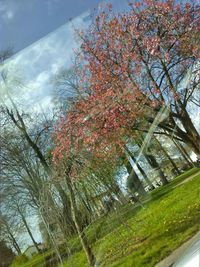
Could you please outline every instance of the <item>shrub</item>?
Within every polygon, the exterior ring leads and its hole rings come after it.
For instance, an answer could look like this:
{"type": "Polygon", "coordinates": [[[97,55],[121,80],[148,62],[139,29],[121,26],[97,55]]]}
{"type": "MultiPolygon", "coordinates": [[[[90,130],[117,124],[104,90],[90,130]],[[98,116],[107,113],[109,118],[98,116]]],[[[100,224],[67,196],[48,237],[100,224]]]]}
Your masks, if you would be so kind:
{"type": "Polygon", "coordinates": [[[16,267],[23,266],[21,265],[29,261],[28,257],[24,254],[20,254],[22,255],[19,255],[15,257],[11,266],[14,267],[16,267]]]}

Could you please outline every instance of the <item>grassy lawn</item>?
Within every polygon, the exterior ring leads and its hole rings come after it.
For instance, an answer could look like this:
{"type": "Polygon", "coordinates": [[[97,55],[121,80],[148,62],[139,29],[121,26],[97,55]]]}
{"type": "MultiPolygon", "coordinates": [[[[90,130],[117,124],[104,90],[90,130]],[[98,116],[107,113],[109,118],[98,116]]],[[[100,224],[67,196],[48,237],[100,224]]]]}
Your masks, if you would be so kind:
{"type": "MultiPolygon", "coordinates": [[[[101,218],[88,228],[86,232],[87,236],[93,247],[94,252],[101,267],[112,267],[117,266],[130,267],[134,266],[138,267],[146,266],[151,267],[171,253],[175,248],[179,247],[182,243],[188,239],[200,229],[200,174],[196,174],[200,169],[194,168],[176,178],[167,185],[156,189],[150,193],[148,199],[144,200],[144,208],[129,204],[110,214],[101,218]],[[196,176],[192,179],[185,183],[179,184],[192,175],[196,176]]],[[[64,267],[87,267],[87,263],[85,255],[81,249],[80,240],[76,237],[69,242],[74,254],[64,263],[64,267]]],[[[44,262],[42,254],[37,256],[33,260],[19,267],[42,267],[44,262]]]]}
{"type": "MultiPolygon", "coordinates": [[[[146,266],[151,267],[171,253],[175,249],[188,239],[200,229],[200,174],[196,175],[193,179],[177,187],[176,186],[190,176],[198,172],[200,170],[195,168],[173,179],[170,184],[155,190],[151,193],[151,199],[145,202],[145,208],[137,207],[136,208],[131,205],[124,206],[120,211],[113,213],[109,218],[103,218],[93,225],[87,232],[90,241],[98,240],[93,245],[93,249],[98,260],[100,266],[111,267],[122,266],[126,267],[137,266],[146,266]]],[[[81,251],[72,256],[64,264],[65,267],[72,267],[87,266],[85,254],[81,251]]]]}
{"type": "Polygon", "coordinates": [[[35,254],[32,258],[32,259],[24,263],[14,264],[14,263],[10,266],[13,267],[43,267],[45,264],[45,257],[49,256],[53,251],[54,250],[48,250],[48,251],[41,254],[35,254]]]}

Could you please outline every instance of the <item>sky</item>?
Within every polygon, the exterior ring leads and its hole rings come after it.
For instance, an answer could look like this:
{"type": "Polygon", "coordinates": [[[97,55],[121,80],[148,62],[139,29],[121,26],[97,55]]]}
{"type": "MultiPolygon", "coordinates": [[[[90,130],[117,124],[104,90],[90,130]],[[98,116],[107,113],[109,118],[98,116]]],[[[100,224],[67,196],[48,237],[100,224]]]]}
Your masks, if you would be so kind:
{"type": "MultiPolygon", "coordinates": [[[[74,54],[74,49],[80,47],[75,36],[74,29],[86,29],[90,23],[90,16],[94,11],[95,7],[97,10],[100,0],[22,0],[18,1],[14,0],[0,0],[0,36],[4,36],[0,44],[0,51],[9,47],[13,47],[15,54],[6,64],[6,68],[10,77],[17,76],[25,86],[18,94],[29,107],[34,107],[35,111],[44,110],[52,105],[52,92],[53,88],[52,79],[63,67],[67,69],[71,67],[74,54]]],[[[112,0],[114,9],[118,11],[122,9],[126,6],[127,0],[112,0]]]]}
{"type": "Polygon", "coordinates": [[[11,89],[13,82],[11,81],[17,79],[25,86],[20,89],[20,94],[18,91],[18,96],[20,95],[23,100],[29,106],[33,106],[37,109],[42,106],[44,110],[51,105],[53,85],[52,80],[55,75],[63,68],[71,68],[74,53],[74,49],[79,47],[74,31],[74,28],[87,28],[89,24],[89,12],[85,12],[71,21],[61,26],[55,30],[14,55],[10,60],[9,59],[3,68],[7,69],[9,79],[8,79],[11,89]]]}
{"type": "MultiPolygon", "coordinates": [[[[49,33],[55,30],[60,26],[64,24],[70,20],[89,10],[92,11],[97,8],[98,4],[102,2],[102,0],[0,0],[0,33],[1,39],[0,46],[0,50],[3,50],[12,47],[16,53],[17,52],[30,45],[34,42],[40,39],[49,33]]],[[[127,2],[127,0],[105,0],[108,2],[112,2],[117,9],[122,4],[127,2]]]]}
{"type": "Polygon", "coordinates": [[[78,16],[89,9],[92,10],[101,0],[0,0],[0,33],[1,39],[0,46],[0,50],[6,49],[8,47],[13,47],[14,51],[17,52],[43,37],[49,33],[55,30],[60,26],[64,24],[71,19],[78,16]]]}

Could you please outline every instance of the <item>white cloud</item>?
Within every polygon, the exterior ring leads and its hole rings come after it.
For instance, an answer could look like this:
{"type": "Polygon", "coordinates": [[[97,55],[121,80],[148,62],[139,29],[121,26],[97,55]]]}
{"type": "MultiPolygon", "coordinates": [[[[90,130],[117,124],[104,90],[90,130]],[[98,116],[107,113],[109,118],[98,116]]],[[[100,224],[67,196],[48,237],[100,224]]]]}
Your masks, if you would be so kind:
{"type": "Polygon", "coordinates": [[[21,81],[25,84],[25,88],[18,93],[18,97],[23,98],[23,102],[28,106],[32,106],[40,101],[40,104],[43,98],[45,100],[44,107],[48,105],[45,104],[47,100],[46,97],[51,95],[52,89],[52,83],[51,85],[52,76],[56,74],[59,69],[63,68],[70,68],[74,54],[74,49],[78,48],[80,44],[78,42],[75,37],[74,28],[86,28],[89,22],[85,20],[89,13],[87,12],[82,15],[76,18],[71,22],[67,23],[30,46],[21,51],[12,57],[12,59],[7,62],[6,66],[8,70],[12,73],[16,72],[15,69],[20,73],[21,81]]]}
{"type": "Polygon", "coordinates": [[[4,3],[0,2],[0,15],[6,23],[7,22],[8,22],[12,20],[15,14],[16,10],[16,4],[15,6],[14,2],[7,0],[9,1],[2,2],[4,3]]]}
{"type": "Polygon", "coordinates": [[[10,11],[6,11],[3,15],[3,18],[6,20],[11,20],[12,19],[14,15],[13,11],[9,10],[10,11]]]}
{"type": "Polygon", "coordinates": [[[50,112],[52,111],[53,107],[54,104],[53,104],[51,96],[47,96],[45,97],[40,101],[37,102],[37,104],[35,104],[33,108],[33,112],[36,112],[37,114],[40,113],[46,113],[47,111],[50,112]]]}

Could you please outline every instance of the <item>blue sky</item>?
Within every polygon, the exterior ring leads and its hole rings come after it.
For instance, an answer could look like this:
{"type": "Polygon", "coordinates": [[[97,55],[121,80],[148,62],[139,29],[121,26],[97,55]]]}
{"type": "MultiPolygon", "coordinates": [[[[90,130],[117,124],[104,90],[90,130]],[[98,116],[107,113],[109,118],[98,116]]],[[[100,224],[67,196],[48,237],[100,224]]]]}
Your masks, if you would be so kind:
{"type": "Polygon", "coordinates": [[[86,28],[89,24],[89,12],[86,12],[69,22],[68,22],[46,36],[30,45],[14,55],[7,63],[5,67],[8,71],[10,84],[12,85],[12,80],[17,78],[25,87],[20,90],[21,97],[28,105],[32,105],[36,103],[45,109],[51,102],[51,95],[53,87],[52,82],[52,77],[62,68],[70,68],[74,53],[74,49],[78,48],[79,45],[75,37],[74,28],[86,28]]]}
{"type": "MultiPolygon", "coordinates": [[[[0,43],[2,49],[8,47],[8,44],[13,45],[14,51],[18,51],[8,62],[6,66],[10,75],[10,81],[15,75],[25,85],[25,89],[19,91],[18,94],[28,106],[34,107],[37,111],[44,110],[52,105],[52,77],[62,68],[70,68],[72,62],[74,49],[79,46],[75,37],[74,28],[87,28],[90,23],[89,16],[101,1],[97,0],[22,0],[18,1],[14,0],[0,0],[0,36],[3,36],[3,42],[0,43]],[[74,18],[69,21],[73,16],[74,18]]],[[[113,5],[116,10],[122,10],[128,1],[125,0],[113,0],[113,5]]]]}
{"type": "MultiPolygon", "coordinates": [[[[72,19],[78,16],[84,12],[88,10],[92,11],[103,0],[0,0],[0,33],[1,39],[0,46],[0,50],[6,49],[8,47],[13,47],[14,51],[17,52],[43,37],[49,33],[55,30],[60,26],[72,19]]],[[[128,2],[125,0],[110,0],[107,2],[113,2],[116,7],[120,7],[122,3],[128,2]]]]}
{"type": "Polygon", "coordinates": [[[9,46],[12,46],[16,52],[30,45],[37,40],[38,40],[50,32],[54,31],[56,29],[60,26],[64,24],[71,18],[77,17],[82,13],[89,9],[92,10],[97,4],[101,2],[100,0],[0,0],[0,35],[1,37],[0,50],[5,49],[9,46]]]}

